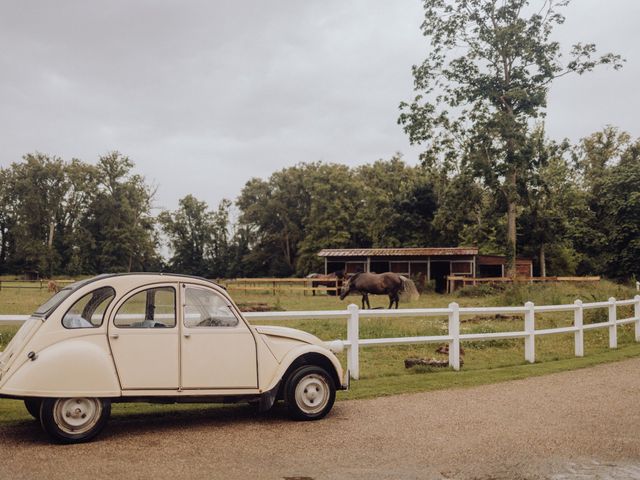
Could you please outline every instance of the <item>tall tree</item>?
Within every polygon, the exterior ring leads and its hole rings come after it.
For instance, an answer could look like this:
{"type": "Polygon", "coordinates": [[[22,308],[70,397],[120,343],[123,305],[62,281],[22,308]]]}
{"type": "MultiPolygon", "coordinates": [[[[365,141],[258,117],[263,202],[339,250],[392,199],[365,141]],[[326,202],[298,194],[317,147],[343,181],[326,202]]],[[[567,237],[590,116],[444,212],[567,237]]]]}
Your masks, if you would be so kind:
{"type": "Polygon", "coordinates": [[[202,276],[210,275],[209,254],[213,239],[215,227],[213,215],[210,211],[206,202],[200,201],[190,194],[179,201],[179,209],[174,212],[164,211],[159,215],[158,220],[165,234],[168,238],[172,253],[170,261],[170,267],[177,272],[202,276]]]}
{"type": "Polygon", "coordinates": [[[597,132],[582,140],[576,156],[576,161],[585,198],[585,214],[576,219],[579,230],[573,233],[572,239],[576,249],[581,255],[582,262],[579,266],[579,273],[604,273],[613,278],[628,278],[635,275],[639,279],[638,260],[640,256],[640,140],[632,141],[628,134],[612,127],[606,127],[603,131],[597,132]]]}
{"type": "Polygon", "coordinates": [[[12,250],[16,243],[11,239],[14,233],[15,221],[15,199],[13,189],[10,187],[13,179],[12,171],[8,168],[6,169],[0,168],[0,274],[7,273],[13,269],[9,262],[13,260],[13,254],[12,250]]]}
{"type": "Polygon", "coordinates": [[[436,206],[434,187],[426,169],[421,166],[415,167],[406,164],[398,154],[387,160],[381,160],[356,168],[353,176],[359,183],[364,202],[357,212],[371,247],[391,247],[404,246],[429,243],[431,231],[431,224],[436,206]]]}
{"type": "MultiPolygon", "coordinates": [[[[609,125],[602,130],[594,133],[582,139],[578,145],[575,157],[576,165],[581,173],[583,185],[588,189],[594,189],[600,182],[600,180],[610,166],[617,161],[631,145],[631,137],[627,132],[621,131],[617,128],[609,125]]],[[[592,193],[596,194],[599,192],[595,191],[592,193]]]]}
{"type": "Polygon", "coordinates": [[[498,253],[500,245],[504,243],[497,232],[499,228],[499,217],[494,214],[499,207],[493,194],[472,176],[472,172],[466,170],[451,176],[441,171],[437,189],[438,205],[434,219],[433,226],[436,240],[434,244],[445,246],[476,245],[487,253],[498,253]]]}
{"type": "Polygon", "coordinates": [[[545,113],[548,89],[554,79],[570,73],[584,74],[600,64],[612,64],[617,70],[623,63],[618,55],[608,54],[595,58],[595,46],[591,44],[574,44],[568,61],[563,61],[559,43],[550,38],[554,27],[564,22],[564,17],[557,9],[567,5],[568,1],[540,0],[424,0],[425,18],[421,28],[430,43],[430,52],[422,64],[413,67],[415,88],[419,93],[411,103],[402,102],[400,120],[412,143],[426,145],[422,158],[426,163],[441,162],[448,166],[461,160],[472,165],[475,173],[505,199],[507,222],[507,252],[510,276],[515,274],[517,208],[519,203],[518,181],[532,168],[527,141],[532,121],[545,113]]]}
{"type": "Polygon", "coordinates": [[[574,217],[583,217],[586,205],[584,195],[575,181],[577,174],[569,159],[570,147],[567,141],[559,143],[548,141],[545,137],[543,128],[536,129],[530,139],[534,167],[522,179],[521,186],[522,210],[518,220],[518,229],[526,234],[519,237],[518,247],[528,255],[538,259],[538,272],[541,277],[547,276],[547,264],[553,274],[575,274],[577,256],[570,241],[569,234],[571,222],[575,223],[574,217]]]}
{"type": "Polygon", "coordinates": [[[229,235],[230,223],[230,210],[232,203],[227,199],[222,199],[217,208],[212,214],[213,226],[212,233],[212,240],[210,253],[211,261],[211,276],[218,278],[228,276],[232,253],[231,248],[229,235]]]}
{"type": "Polygon", "coordinates": [[[88,164],[77,159],[73,159],[65,165],[65,172],[68,187],[64,199],[64,206],[56,222],[56,234],[54,244],[62,259],[63,272],[69,275],[80,275],[92,271],[94,240],[92,233],[85,228],[83,221],[89,213],[89,209],[98,193],[99,175],[98,170],[95,165],[88,164]]]}
{"type": "Polygon", "coordinates": [[[154,220],[151,214],[151,204],[154,193],[153,189],[147,184],[142,176],[133,173],[133,163],[126,157],[117,152],[112,152],[100,158],[97,165],[97,192],[87,211],[82,227],[91,234],[94,247],[93,252],[92,270],[96,272],[127,272],[158,267],[157,248],[157,240],[154,228],[154,220]]]}
{"type": "Polygon", "coordinates": [[[599,187],[600,193],[597,204],[601,213],[600,217],[609,220],[605,223],[608,242],[605,254],[607,275],[613,278],[640,278],[640,140],[637,140],[622,153],[619,163],[612,165],[606,175],[601,178],[599,187]]]}
{"type": "Polygon", "coordinates": [[[316,164],[301,164],[273,173],[267,181],[255,178],[247,182],[236,202],[241,212],[239,221],[242,226],[247,228],[251,235],[252,252],[247,258],[248,262],[258,267],[263,275],[289,276],[295,272],[299,244],[304,236],[304,227],[310,207],[310,199],[308,190],[305,185],[305,179],[316,164]]]}
{"type": "Polygon", "coordinates": [[[315,163],[307,172],[305,187],[309,201],[309,209],[303,225],[304,236],[299,243],[298,254],[296,261],[296,273],[300,275],[319,270],[322,266],[317,254],[320,249],[325,248],[366,247],[371,246],[371,239],[368,235],[368,223],[365,215],[373,210],[373,206],[367,205],[364,194],[365,188],[361,178],[354,174],[353,170],[344,165],[315,163]]]}
{"type": "Polygon", "coordinates": [[[13,164],[7,187],[11,191],[13,220],[12,234],[14,241],[14,265],[21,270],[34,270],[48,276],[53,274],[60,263],[60,256],[54,247],[54,243],[57,220],[60,216],[64,207],[64,198],[69,185],[65,173],[65,164],[61,159],[38,153],[25,155],[23,162],[13,164]]]}

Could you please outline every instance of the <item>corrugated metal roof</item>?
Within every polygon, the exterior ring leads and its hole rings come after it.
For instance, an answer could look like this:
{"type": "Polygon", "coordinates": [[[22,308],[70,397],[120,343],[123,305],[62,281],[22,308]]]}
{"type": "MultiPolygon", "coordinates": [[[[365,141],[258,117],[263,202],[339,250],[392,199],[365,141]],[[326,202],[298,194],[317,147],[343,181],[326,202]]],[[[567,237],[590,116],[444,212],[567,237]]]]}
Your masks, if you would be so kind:
{"type": "Polygon", "coordinates": [[[471,247],[450,247],[446,248],[380,248],[358,249],[324,249],[319,252],[317,256],[324,257],[348,257],[360,256],[368,257],[403,256],[442,256],[465,255],[478,255],[478,249],[471,247]]]}

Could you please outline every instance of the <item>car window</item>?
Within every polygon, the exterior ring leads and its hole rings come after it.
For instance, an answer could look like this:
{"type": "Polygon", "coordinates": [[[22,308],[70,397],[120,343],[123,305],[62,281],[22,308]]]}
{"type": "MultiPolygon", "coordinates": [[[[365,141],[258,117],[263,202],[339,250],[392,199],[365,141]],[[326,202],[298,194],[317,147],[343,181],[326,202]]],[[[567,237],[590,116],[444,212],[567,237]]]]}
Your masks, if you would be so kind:
{"type": "Polygon", "coordinates": [[[145,290],[134,295],[125,301],[119,309],[114,319],[114,326],[122,328],[159,328],[176,327],[175,289],[168,287],[160,287],[145,290]]]}
{"type": "Polygon", "coordinates": [[[63,327],[71,329],[78,328],[93,328],[101,326],[103,322],[105,311],[115,296],[115,291],[110,287],[104,287],[93,291],[85,295],[78,300],[73,305],[65,314],[62,320],[63,327]]]}
{"type": "Polygon", "coordinates": [[[187,287],[185,295],[184,320],[184,325],[191,328],[196,327],[233,327],[238,325],[238,319],[233,313],[230,308],[227,300],[222,296],[212,291],[199,288],[187,287]]]}

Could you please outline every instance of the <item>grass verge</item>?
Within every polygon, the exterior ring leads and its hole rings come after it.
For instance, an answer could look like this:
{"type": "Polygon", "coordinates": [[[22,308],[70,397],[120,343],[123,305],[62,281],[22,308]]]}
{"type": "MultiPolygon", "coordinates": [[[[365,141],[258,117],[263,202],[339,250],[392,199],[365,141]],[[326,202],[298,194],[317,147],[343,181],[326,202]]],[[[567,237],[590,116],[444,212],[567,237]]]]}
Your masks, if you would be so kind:
{"type": "Polygon", "coordinates": [[[591,367],[596,365],[621,361],[640,356],[640,344],[635,344],[622,347],[618,349],[593,354],[583,357],[541,362],[533,364],[524,364],[478,370],[465,370],[464,367],[458,372],[447,370],[436,372],[422,372],[418,371],[409,375],[384,377],[363,379],[352,383],[352,387],[348,392],[339,392],[339,399],[362,399],[401,394],[431,391],[455,388],[466,388],[527,378],[591,367]]]}

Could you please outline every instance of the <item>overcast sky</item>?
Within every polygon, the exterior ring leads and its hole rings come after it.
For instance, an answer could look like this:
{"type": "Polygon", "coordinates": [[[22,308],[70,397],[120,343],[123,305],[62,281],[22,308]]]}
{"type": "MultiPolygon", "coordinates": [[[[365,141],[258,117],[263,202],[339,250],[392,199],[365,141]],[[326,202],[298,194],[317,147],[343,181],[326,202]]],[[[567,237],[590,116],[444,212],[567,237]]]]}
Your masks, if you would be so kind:
{"type": "MultiPolygon", "coordinates": [[[[266,178],[274,171],[299,162],[319,160],[357,165],[402,152],[409,163],[417,163],[418,148],[411,147],[397,122],[399,101],[412,98],[411,65],[423,60],[427,46],[418,28],[423,14],[418,0],[137,1],[0,1],[0,166],[6,166],[33,151],[93,162],[107,151],[118,150],[136,162],[136,171],[158,186],[156,206],[175,209],[178,199],[190,193],[214,206],[224,197],[235,199],[245,182],[253,176],[266,178]]],[[[560,79],[552,87],[546,124],[550,137],[576,140],[611,123],[640,137],[638,126],[640,70],[640,0],[575,0],[565,11],[567,22],[557,30],[557,37],[566,47],[577,41],[597,42],[600,51],[621,53],[628,61],[619,73],[605,68],[586,76],[560,79]]]]}

